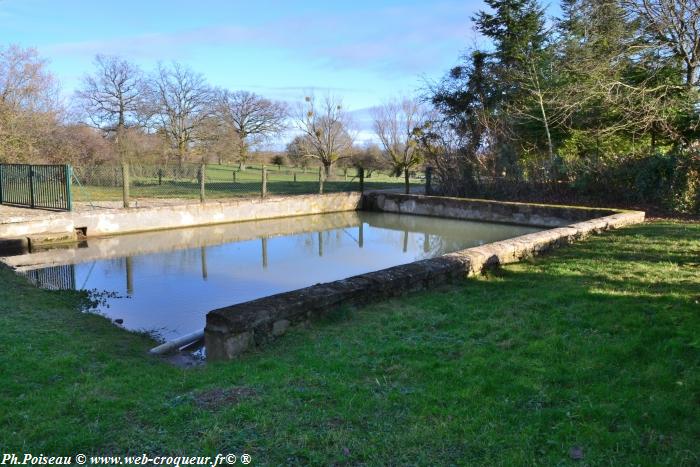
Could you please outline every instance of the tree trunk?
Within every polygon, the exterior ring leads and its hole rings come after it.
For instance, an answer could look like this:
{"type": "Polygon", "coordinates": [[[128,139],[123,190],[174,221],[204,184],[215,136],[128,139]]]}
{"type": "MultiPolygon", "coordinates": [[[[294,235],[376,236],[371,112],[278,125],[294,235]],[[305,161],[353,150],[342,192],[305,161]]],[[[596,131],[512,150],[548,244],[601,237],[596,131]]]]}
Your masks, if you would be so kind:
{"type": "Polygon", "coordinates": [[[547,142],[548,153],[550,164],[554,159],[554,155],[553,144],[551,135],[549,125],[547,114],[545,110],[543,99],[541,94],[537,97],[539,97],[539,104],[542,116],[543,123],[545,131],[547,142]]]}
{"type": "Polygon", "coordinates": [[[183,167],[186,154],[186,146],[184,142],[179,142],[178,145],[178,164],[180,169],[184,168],[183,167]]]}
{"type": "Polygon", "coordinates": [[[248,157],[248,149],[246,144],[242,142],[239,151],[239,168],[242,172],[246,170],[246,165],[248,157]]]}
{"type": "Polygon", "coordinates": [[[695,66],[691,63],[686,62],[686,83],[688,87],[691,87],[699,84],[700,78],[700,66],[695,66]]]}
{"type": "MultiPolygon", "coordinates": [[[[545,132],[547,143],[548,156],[550,164],[550,169],[553,169],[554,155],[553,144],[549,126],[548,116],[545,109],[543,92],[540,83],[538,72],[535,68],[534,64],[531,63],[532,80],[536,88],[536,95],[538,99],[539,108],[541,113],[542,121],[545,132]]],[[[554,178],[558,178],[556,174],[554,178]]]]}
{"type": "Polygon", "coordinates": [[[182,154],[179,150],[178,152],[178,165],[179,169],[182,169],[184,165],[184,154],[182,154]]]}

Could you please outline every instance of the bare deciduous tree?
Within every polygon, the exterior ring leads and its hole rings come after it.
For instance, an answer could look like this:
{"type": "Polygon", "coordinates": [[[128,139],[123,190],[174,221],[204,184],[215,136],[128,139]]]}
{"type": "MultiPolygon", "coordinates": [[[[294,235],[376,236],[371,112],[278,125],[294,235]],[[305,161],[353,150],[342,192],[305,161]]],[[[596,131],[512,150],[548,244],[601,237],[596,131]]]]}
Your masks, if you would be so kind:
{"type": "Polygon", "coordinates": [[[46,61],[38,56],[36,49],[30,48],[24,49],[16,45],[11,45],[6,48],[0,48],[0,104],[4,109],[17,112],[21,110],[39,112],[54,111],[57,105],[58,86],[53,76],[48,71],[46,67],[46,61]]]}
{"type": "Polygon", "coordinates": [[[69,162],[74,165],[85,166],[114,159],[114,147],[109,140],[103,137],[103,133],[89,125],[82,123],[58,126],[53,136],[54,144],[60,145],[60,158],[55,162],[69,162]]]}
{"type": "Polygon", "coordinates": [[[542,67],[539,67],[531,57],[527,56],[524,61],[523,65],[526,70],[520,78],[521,85],[523,90],[529,93],[536,103],[536,111],[532,112],[527,107],[513,106],[512,109],[516,115],[520,115],[538,122],[542,125],[546,138],[548,159],[551,164],[554,160],[554,149],[551,134],[551,119],[546,104],[548,98],[548,94],[542,83],[546,82],[540,75],[542,67]]]}
{"type": "Polygon", "coordinates": [[[674,55],[684,63],[686,86],[700,86],[700,0],[621,0],[623,4],[641,19],[646,32],[674,55]]]}
{"type": "Polygon", "coordinates": [[[383,147],[386,156],[397,176],[403,173],[405,181],[405,192],[409,193],[409,172],[423,161],[423,154],[419,139],[424,130],[427,119],[427,113],[416,100],[408,99],[403,99],[399,102],[395,101],[389,102],[372,110],[372,115],[374,122],[374,129],[383,147]]]}
{"type": "Polygon", "coordinates": [[[305,169],[308,167],[310,158],[306,150],[311,146],[308,142],[304,141],[305,136],[301,135],[297,135],[286,145],[286,151],[287,159],[296,167],[301,167],[305,169]]]}
{"type": "Polygon", "coordinates": [[[248,150],[252,140],[264,139],[284,131],[288,114],[287,106],[283,103],[269,100],[250,92],[244,91],[231,92],[227,90],[218,91],[217,100],[217,110],[223,122],[235,130],[240,141],[239,150],[239,158],[241,169],[245,169],[248,157],[248,150]]]}
{"type": "Polygon", "coordinates": [[[425,157],[434,169],[434,180],[442,193],[465,195],[473,179],[472,175],[475,167],[486,169],[486,167],[470,145],[471,141],[466,141],[461,133],[455,129],[449,120],[441,119],[431,119],[429,129],[422,134],[419,139],[425,157]]]}
{"type": "Polygon", "coordinates": [[[76,92],[80,106],[93,125],[107,132],[115,133],[117,138],[124,129],[136,124],[138,112],[143,107],[144,87],[143,75],[137,66],[119,57],[111,56],[97,55],[94,60],[95,70],[93,74],[84,76],[82,88],[76,92]]]}
{"type": "Polygon", "coordinates": [[[97,55],[94,60],[95,72],[84,76],[82,87],[76,93],[79,110],[95,127],[100,129],[112,138],[119,159],[123,160],[136,153],[126,150],[132,146],[125,140],[135,133],[125,131],[139,123],[138,119],[143,106],[145,92],[143,74],[137,66],[117,56],[97,55]]]}
{"type": "Polygon", "coordinates": [[[224,124],[218,116],[213,115],[205,119],[197,132],[198,136],[198,141],[196,147],[197,152],[201,154],[203,160],[210,161],[214,160],[219,164],[223,164],[228,161],[230,162],[240,151],[241,142],[235,129],[228,125],[224,124]]]}
{"type": "Polygon", "coordinates": [[[382,151],[378,144],[370,143],[363,146],[353,148],[353,154],[351,158],[351,165],[359,169],[363,169],[365,172],[365,176],[369,178],[375,170],[386,169],[388,168],[387,161],[383,159],[382,151]]]}
{"type": "Polygon", "coordinates": [[[150,114],[158,129],[166,136],[177,153],[179,163],[182,164],[186,158],[191,144],[199,138],[198,132],[206,121],[213,111],[213,92],[202,75],[177,63],[173,63],[169,68],[160,65],[154,77],[150,80],[149,87],[150,114]]]}
{"type": "Polygon", "coordinates": [[[58,98],[58,85],[46,68],[46,62],[38,56],[37,50],[30,48],[24,49],[16,45],[11,45],[5,48],[0,47],[0,160],[18,162],[52,159],[57,145],[53,144],[54,135],[61,113],[58,98]]]}
{"type": "Polygon", "coordinates": [[[306,151],[309,156],[318,159],[324,168],[326,176],[330,176],[334,165],[337,161],[350,156],[353,140],[349,130],[351,123],[350,117],[343,107],[340,99],[329,94],[318,100],[312,95],[306,97],[304,105],[299,106],[296,122],[297,127],[305,137],[300,141],[306,146],[306,151]]]}

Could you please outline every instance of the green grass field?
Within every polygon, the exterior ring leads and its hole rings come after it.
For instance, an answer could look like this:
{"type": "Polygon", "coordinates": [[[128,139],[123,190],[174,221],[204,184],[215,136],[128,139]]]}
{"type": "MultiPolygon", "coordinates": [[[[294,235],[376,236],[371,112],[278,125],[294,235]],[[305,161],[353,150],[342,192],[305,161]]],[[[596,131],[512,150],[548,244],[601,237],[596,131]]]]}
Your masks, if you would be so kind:
{"type": "Polygon", "coordinates": [[[37,290],[9,271],[0,270],[0,444],[3,452],[63,453],[168,454],[250,453],[254,465],[453,465],[699,465],[700,449],[700,224],[656,222],[607,233],[522,264],[509,265],[491,275],[355,310],[342,310],[306,329],[296,329],[270,345],[232,361],[184,370],[145,355],[153,342],[145,336],[125,332],[99,316],[79,312],[82,293],[37,290]]]}
{"type": "MultiPolygon", "coordinates": [[[[262,170],[261,166],[249,166],[243,171],[238,170],[238,166],[218,165],[208,165],[205,188],[206,197],[212,199],[250,197],[261,196],[262,170]]],[[[190,170],[188,175],[176,178],[165,176],[160,179],[156,176],[131,175],[130,196],[136,198],[173,198],[196,199],[200,198],[200,185],[196,175],[196,170],[190,170]]],[[[310,168],[305,171],[300,168],[268,166],[268,193],[273,195],[294,194],[310,194],[319,192],[319,177],[317,168],[310,168]]],[[[94,180],[78,171],[78,183],[74,183],[74,201],[80,202],[99,201],[115,201],[122,200],[121,175],[111,172],[94,180]]],[[[355,191],[359,190],[359,179],[354,169],[348,169],[346,174],[343,169],[337,169],[334,178],[324,181],[324,192],[355,191]]],[[[365,190],[388,189],[402,189],[404,185],[403,177],[395,177],[375,171],[365,179],[365,190]]],[[[415,186],[424,184],[424,180],[417,178],[411,178],[410,183],[415,186]]]]}

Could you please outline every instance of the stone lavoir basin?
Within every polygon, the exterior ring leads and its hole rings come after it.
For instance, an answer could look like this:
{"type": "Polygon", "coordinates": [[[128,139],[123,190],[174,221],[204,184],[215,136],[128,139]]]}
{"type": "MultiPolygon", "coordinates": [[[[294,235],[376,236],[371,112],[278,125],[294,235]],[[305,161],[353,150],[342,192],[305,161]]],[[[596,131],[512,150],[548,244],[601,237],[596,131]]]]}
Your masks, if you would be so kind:
{"type": "Polygon", "coordinates": [[[12,259],[18,271],[40,287],[59,289],[80,289],[98,291],[94,296],[100,300],[97,311],[131,330],[147,330],[167,341],[203,329],[207,312],[218,308],[411,262],[540,230],[534,227],[375,212],[351,211],[120,235],[90,239],[72,247],[42,251],[12,259]]]}
{"type": "Polygon", "coordinates": [[[302,324],[339,306],[360,305],[477,274],[487,267],[512,262],[601,231],[644,221],[644,212],[555,206],[387,193],[338,193],[146,209],[129,209],[110,212],[56,214],[45,219],[0,224],[0,244],[24,251],[0,260],[42,288],[93,290],[98,303],[97,311],[130,330],[149,331],[165,342],[194,332],[204,336],[207,358],[232,359],[249,348],[281,336],[291,326],[302,324]],[[70,236],[83,239],[79,243],[51,244],[56,238],[63,242],[70,236]]]}

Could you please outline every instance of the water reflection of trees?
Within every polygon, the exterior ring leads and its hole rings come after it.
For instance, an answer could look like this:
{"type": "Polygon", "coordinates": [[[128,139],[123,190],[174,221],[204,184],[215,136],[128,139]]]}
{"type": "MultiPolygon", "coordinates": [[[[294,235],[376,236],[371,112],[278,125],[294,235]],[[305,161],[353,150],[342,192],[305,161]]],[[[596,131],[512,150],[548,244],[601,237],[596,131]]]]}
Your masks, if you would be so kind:
{"type": "MultiPolygon", "coordinates": [[[[428,259],[493,240],[523,233],[524,227],[477,223],[453,222],[428,218],[415,219],[410,216],[371,216],[357,225],[273,238],[264,235],[255,240],[233,243],[248,244],[243,250],[256,256],[263,271],[275,263],[275,251],[285,256],[294,255],[293,260],[326,256],[345,250],[343,254],[349,258],[364,254],[374,254],[369,251],[362,253],[356,250],[367,248],[377,254],[404,254],[403,260],[428,259]],[[270,240],[277,242],[276,249],[270,250],[270,240]]],[[[202,280],[208,280],[208,253],[215,259],[233,253],[232,264],[239,260],[238,251],[225,248],[231,244],[212,247],[198,247],[168,252],[124,257],[102,260],[92,265],[98,264],[104,275],[117,277],[124,286],[128,295],[132,295],[138,281],[136,274],[140,269],[147,269],[149,274],[173,275],[179,272],[191,274],[195,269],[201,269],[202,280]]],[[[89,271],[84,284],[76,284],[76,266],[68,265],[36,269],[23,273],[30,281],[40,287],[56,289],[69,289],[84,288],[92,271],[89,271]]]]}
{"type": "Polygon", "coordinates": [[[372,226],[364,223],[357,226],[303,234],[293,237],[293,248],[297,249],[305,256],[322,256],[343,247],[354,245],[358,248],[364,248],[368,241],[377,244],[383,244],[391,248],[395,248],[405,253],[411,252],[415,253],[417,259],[427,259],[463,249],[467,246],[463,238],[448,238],[438,234],[402,229],[387,228],[379,226],[372,226]]]}
{"type": "Polygon", "coordinates": [[[337,250],[345,245],[347,238],[343,231],[348,229],[332,229],[330,230],[306,233],[292,237],[294,240],[294,246],[308,257],[313,256],[322,256],[327,252],[337,250]]]}

